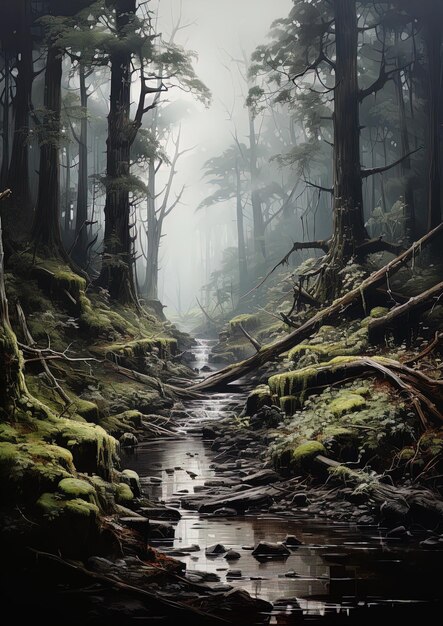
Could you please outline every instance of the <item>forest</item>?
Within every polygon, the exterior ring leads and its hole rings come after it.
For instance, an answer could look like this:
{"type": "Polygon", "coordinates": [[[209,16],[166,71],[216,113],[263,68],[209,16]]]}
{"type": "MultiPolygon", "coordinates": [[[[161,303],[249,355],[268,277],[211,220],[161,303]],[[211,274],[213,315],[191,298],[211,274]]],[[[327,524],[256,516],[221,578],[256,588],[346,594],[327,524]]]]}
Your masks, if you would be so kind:
{"type": "Polygon", "coordinates": [[[327,626],[388,625],[400,620],[431,623],[443,609],[440,579],[443,536],[443,3],[439,0],[87,0],[0,0],[0,422],[1,548],[5,572],[3,619],[91,626],[145,624],[323,624],[327,626]]]}

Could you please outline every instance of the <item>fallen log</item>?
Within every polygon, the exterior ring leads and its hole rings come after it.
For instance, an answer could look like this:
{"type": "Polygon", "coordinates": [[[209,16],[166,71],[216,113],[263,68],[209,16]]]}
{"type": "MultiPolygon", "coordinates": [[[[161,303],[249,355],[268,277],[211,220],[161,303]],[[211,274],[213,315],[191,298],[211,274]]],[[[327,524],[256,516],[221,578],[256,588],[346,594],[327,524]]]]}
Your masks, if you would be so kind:
{"type": "Polygon", "coordinates": [[[413,369],[393,359],[364,357],[354,357],[337,357],[328,362],[293,372],[287,372],[270,378],[269,385],[279,396],[292,395],[298,391],[304,396],[320,388],[343,381],[369,374],[383,379],[403,393],[411,404],[416,412],[424,429],[429,429],[431,420],[440,427],[443,420],[443,414],[441,410],[443,403],[443,382],[428,377],[422,372],[413,369]],[[297,384],[302,386],[297,390],[297,384]],[[302,374],[306,371],[306,377],[302,374]]]}
{"type": "Polygon", "coordinates": [[[258,353],[262,348],[262,347],[260,343],[251,335],[248,332],[243,326],[240,322],[238,326],[240,330],[243,334],[253,346],[256,350],[258,353]]]}
{"type": "Polygon", "coordinates": [[[374,272],[357,287],[340,298],[324,309],[319,311],[311,318],[301,326],[281,339],[268,346],[264,347],[254,355],[239,363],[233,364],[209,376],[205,380],[189,387],[189,391],[197,391],[217,388],[234,381],[254,370],[292,348],[302,341],[307,339],[323,325],[336,318],[351,306],[355,306],[364,299],[364,292],[369,289],[377,288],[387,279],[397,272],[427,244],[443,232],[443,222],[415,243],[411,247],[382,268],[374,272]]]}
{"type": "Polygon", "coordinates": [[[370,342],[375,342],[383,340],[386,330],[390,327],[397,323],[399,319],[406,315],[410,315],[430,309],[437,303],[439,298],[443,295],[443,282],[441,282],[420,294],[410,298],[407,302],[395,307],[384,316],[373,320],[368,326],[368,334],[370,342]]]}

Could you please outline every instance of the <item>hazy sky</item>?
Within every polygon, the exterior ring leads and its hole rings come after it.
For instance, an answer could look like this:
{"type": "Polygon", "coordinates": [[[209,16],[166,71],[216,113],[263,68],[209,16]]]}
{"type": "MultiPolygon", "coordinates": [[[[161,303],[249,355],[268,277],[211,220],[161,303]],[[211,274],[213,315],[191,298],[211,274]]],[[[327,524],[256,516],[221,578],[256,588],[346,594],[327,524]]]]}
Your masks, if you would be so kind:
{"type": "Polygon", "coordinates": [[[247,133],[247,114],[244,108],[245,91],[241,92],[238,69],[230,57],[238,58],[243,48],[249,55],[257,45],[265,41],[271,22],[276,18],[286,16],[292,4],[291,0],[182,0],[159,0],[159,28],[165,36],[170,32],[172,23],[176,21],[182,5],[182,22],[191,25],[177,35],[177,42],[198,53],[198,60],[195,65],[197,73],[213,94],[213,102],[209,109],[193,104],[188,97],[177,92],[170,94],[171,100],[180,97],[189,102],[190,113],[182,122],[182,148],[196,146],[192,152],[184,156],[179,164],[175,187],[177,191],[186,183],[187,189],[183,198],[184,204],[168,217],[161,249],[160,295],[172,313],[177,296],[178,280],[181,284],[182,308],[186,309],[193,303],[205,278],[200,256],[201,242],[199,232],[210,221],[217,222],[217,212],[227,208],[217,208],[195,213],[196,208],[200,202],[211,190],[202,179],[202,166],[207,159],[220,153],[232,142],[232,134],[235,122],[241,140],[247,133]],[[233,113],[233,120],[229,120],[229,112],[233,113]]]}

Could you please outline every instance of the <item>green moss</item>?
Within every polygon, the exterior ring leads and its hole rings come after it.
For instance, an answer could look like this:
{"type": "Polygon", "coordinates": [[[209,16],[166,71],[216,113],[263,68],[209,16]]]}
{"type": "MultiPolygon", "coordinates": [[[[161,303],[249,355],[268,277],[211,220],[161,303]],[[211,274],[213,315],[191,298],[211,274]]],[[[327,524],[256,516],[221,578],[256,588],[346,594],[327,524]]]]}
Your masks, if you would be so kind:
{"type": "Polygon", "coordinates": [[[129,485],[125,483],[121,483],[116,486],[115,498],[117,503],[121,504],[130,503],[134,499],[134,495],[129,485]]]}
{"type": "Polygon", "coordinates": [[[349,413],[353,411],[356,411],[366,406],[366,402],[364,398],[360,395],[355,393],[344,392],[331,402],[329,406],[329,410],[336,416],[340,416],[346,413],[349,413]]]}
{"type": "Polygon", "coordinates": [[[241,324],[245,329],[251,329],[257,327],[259,322],[256,316],[251,314],[242,314],[230,319],[229,323],[231,330],[235,329],[237,327],[241,324]]]}
{"type": "Polygon", "coordinates": [[[286,415],[292,415],[299,404],[297,397],[292,395],[284,396],[279,398],[280,407],[284,411],[286,415]]]}
{"type": "Polygon", "coordinates": [[[93,403],[86,400],[80,398],[76,398],[74,402],[75,412],[89,422],[98,423],[99,419],[99,411],[97,405],[93,403]]]}
{"type": "Polygon", "coordinates": [[[60,481],[58,485],[58,491],[63,494],[64,497],[68,499],[77,498],[85,500],[89,502],[95,502],[96,496],[94,487],[86,481],[75,478],[65,478],[60,481]]]}
{"type": "Polygon", "coordinates": [[[272,376],[269,380],[268,383],[272,393],[282,397],[286,395],[294,395],[293,392],[297,391],[301,392],[305,391],[308,385],[309,381],[316,378],[317,374],[317,368],[313,367],[307,367],[301,369],[272,376]]]}
{"type": "MultiPolygon", "coordinates": [[[[99,511],[98,507],[94,504],[78,498],[67,500],[62,500],[57,494],[45,493],[40,496],[36,503],[36,506],[43,516],[51,520],[61,517],[72,516],[79,516],[83,518],[94,518],[98,515],[99,511]]],[[[74,527],[71,531],[75,531],[74,527]]]]}
{"type": "Polygon", "coordinates": [[[378,318],[383,317],[390,311],[385,307],[379,306],[371,309],[370,314],[369,314],[371,318],[378,318]]]}
{"type": "Polygon", "coordinates": [[[52,420],[44,421],[39,423],[39,433],[45,441],[54,442],[67,448],[73,455],[76,468],[80,471],[87,473],[97,473],[105,477],[110,476],[116,456],[117,446],[117,441],[98,425],[75,421],[65,418],[60,418],[52,420]]]}
{"type": "Polygon", "coordinates": [[[18,431],[14,427],[9,424],[5,423],[0,423],[0,441],[5,442],[16,443],[20,438],[18,431]]]}
{"type": "Polygon", "coordinates": [[[169,358],[175,354],[177,349],[177,340],[169,337],[155,336],[157,337],[145,338],[124,343],[117,343],[110,345],[105,348],[105,356],[110,360],[117,361],[122,364],[129,363],[133,360],[141,371],[145,368],[145,357],[156,350],[160,358],[169,358]]]}
{"type": "Polygon", "coordinates": [[[321,442],[317,441],[308,441],[297,446],[292,452],[292,460],[293,464],[297,467],[304,467],[309,464],[319,455],[326,455],[326,450],[324,446],[321,442]]]}

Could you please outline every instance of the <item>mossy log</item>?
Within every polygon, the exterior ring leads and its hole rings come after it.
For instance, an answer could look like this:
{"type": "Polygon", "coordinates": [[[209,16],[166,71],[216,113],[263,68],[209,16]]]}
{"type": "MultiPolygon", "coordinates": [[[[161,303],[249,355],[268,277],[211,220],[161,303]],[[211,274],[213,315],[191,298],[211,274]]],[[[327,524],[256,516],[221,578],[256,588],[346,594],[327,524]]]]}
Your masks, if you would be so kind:
{"type": "Polygon", "coordinates": [[[329,306],[319,311],[311,318],[301,326],[286,336],[272,344],[264,347],[257,353],[242,362],[231,365],[209,376],[204,380],[189,388],[197,391],[218,388],[238,379],[294,347],[302,341],[307,339],[323,325],[335,319],[351,307],[355,307],[363,302],[363,309],[365,305],[365,291],[374,289],[380,286],[389,278],[398,271],[426,245],[443,232],[443,222],[441,224],[417,241],[407,250],[380,269],[374,272],[357,287],[335,301],[329,306]]]}
{"type": "Polygon", "coordinates": [[[440,283],[418,295],[410,298],[407,302],[395,307],[385,315],[370,322],[368,326],[369,338],[371,342],[383,341],[386,330],[396,325],[400,319],[406,316],[414,316],[433,307],[439,300],[443,294],[443,282],[440,283]]]}
{"type": "MultiPolygon", "coordinates": [[[[372,358],[365,356],[361,357],[337,357],[326,363],[315,365],[301,369],[272,376],[269,380],[269,385],[272,392],[281,398],[298,393],[301,398],[309,392],[315,392],[320,387],[326,386],[346,379],[359,377],[366,374],[372,374],[387,381],[402,392],[411,403],[419,417],[423,427],[428,428],[431,420],[439,425],[443,422],[443,414],[441,410],[443,403],[443,381],[438,381],[430,378],[421,372],[408,367],[395,360],[377,357],[372,358]]],[[[365,401],[358,394],[348,398],[348,402],[361,403],[365,401]]],[[[336,410],[339,415],[341,407],[337,405],[336,410]]]]}

